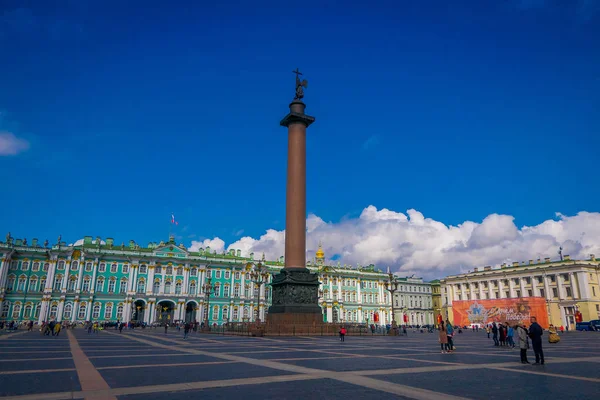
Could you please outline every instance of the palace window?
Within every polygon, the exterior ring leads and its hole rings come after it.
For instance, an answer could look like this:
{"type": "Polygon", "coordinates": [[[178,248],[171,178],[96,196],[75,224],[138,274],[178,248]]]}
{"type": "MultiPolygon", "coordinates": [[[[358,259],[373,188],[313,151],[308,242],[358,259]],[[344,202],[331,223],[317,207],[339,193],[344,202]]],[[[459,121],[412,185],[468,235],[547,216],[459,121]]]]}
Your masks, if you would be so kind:
{"type": "Polygon", "coordinates": [[[189,286],[189,294],[194,295],[196,294],[196,285],[195,281],[192,281],[189,286]]]}
{"type": "Polygon", "coordinates": [[[250,296],[250,289],[248,285],[247,284],[244,290],[244,296],[247,298],[251,297],[250,296]]]}
{"type": "Polygon", "coordinates": [[[15,283],[16,279],[17,278],[13,276],[9,276],[7,280],[7,284],[6,287],[8,291],[9,291],[13,290],[15,283]]]}
{"type": "Polygon", "coordinates": [[[108,288],[108,292],[110,293],[114,293],[115,289],[116,283],[114,279],[110,279],[109,281],[108,288]]]}
{"type": "Polygon", "coordinates": [[[120,283],[119,289],[119,293],[123,294],[127,292],[127,285],[128,281],[126,280],[121,280],[120,283]]]}
{"type": "Polygon", "coordinates": [[[196,275],[197,277],[197,268],[192,268],[190,272],[190,275],[195,277],[196,275]]]}
{"type": "Polygon", "coordinates": [[[123,316],[123,305],[121,304],[119,304],[117,308],[117,312],[116,317],[118,321],[122,320],[123,316]]]}
{"type": "Polygon", "coordinates": [[[219,318],[219,308],[218,306],[214,306],[213,308],[212,317],[213,320],[218,320],[219,318]]]}
{"type": "Polygon", "coordinates": [[[27,277],[23,276],[19,278],[17,286],[17,291],[23,291],[25,290],[26,278],[27,277]]]}
{"type": "Polygon", "coordinates": [[[93,264],[90,262],[89,262],[85,264],[85,271],[87,272],[91,272],[92,270],[93,264]]]}
{"type": "Polygon", "coordinates": [[[215,275],[216,278],[219,279],[221,278],[221,270],[216,270],[215,275]]]}
{"type": "Polygon", "coordinates": [[[41,311],[41,303],[38,303],[36,306],[34,313],[34,318],[38,319],[41,311]]]}
{"type": "Polygon", "coordinates": [[[39,291],[42,292],[45,290],[46,282],[46,277],[42,277],[40,280],[40,284],[39,291]]]}
{"type": "Polygon", "coordinates": [[[30,279],[29,286],[29,291],[31,291],[32,292],[37,290],[37,277],[33,277],[30,279]]]}
{"type": "Polygon", "coordinates": [[[218,284],[217,283],[214,287],[214,296],[219,297],[220,297],[220,285],[218,284]]]}
{"type": "Polygon", "coordinates": [[[10,303],[6,301],[3,304],[1,314],[0,312],[0,317],[3,318],[8,318],[9,311],[10,307],[10,303]]]}
{"type": "Polygon", "coordinates": [[[183,275],[183,269],[184,268],[181,267],[177,268],[177,275],[183,275]]]}
{"type": "Polygon", "coordinates": [[[100,311],[101,307],[99,304],[93,306],[92,314],[92,318],[94,319],[98,319],[100,315],[100,311]]]}
{"type": "Polygon", "coordinates": [[[32,271],[35,272],[39,271],[40,267],[40,263],[38,262],[34,262],[32,267],[32,271]]]}
{"type": "Polygon", "coordinates": [[[71,265],[70,269],[73,270],[77,270],[78,268],[78,263],[77,261],[73,261],[71,264],[71,265]]]}
{"type": "Polygon", "coordinates": [[[236,306],[233,310],[232,316],[232,320],[234,321],[238,320],[238,309],[236,306]]]}
{"type": "Polygon", "coordinates": [[[10,269],[12,270],[16,270],[18,267],[18,261],[12,261],[10,265],[10,269]]]}
{"type": "Polygon", "coordinates": [[[139,273],[142,274],[143,274],[147,273],[147,266],[145,265],[141,265],[139,268],[139,273]]]}
{"type": "Polygon", "coordinates": [[[58,306],[55,304],[54,304],[50,307],[49,318],[50,319],[56,319],[58,311],[58,306]]]}
{"type": "Polygon", "coordinates": [[[46,272],[49,270],[49,263],[44,263],[43,267],[43,271],[46,272]]]}
{"type": "Polygon", "coordinates": [[[153,294],[158,294],[160,287],[160,283],[159,281],[155,281],[153,284],[153,294]]]}
{"type": "Polygon", "coordinates": [[[118,265],[115,263],[114,262],[111,266],[111,268],[110,272],[113,273],[117,273],[118,269],[118,265]]]}
{"type": "Polygon", "coordinates": [[[102,273],[106,272],[106,264],[104,263],[100,263],[98,268],[98,272],[102,273]]]}
{"type": "Polygon", "coordinates": [[[168,275],[172,275],[173,271],[173,268],[171,266],[167,266],[166,269],[166,274],[168,275]]]}
{"type": "Polygon", "coordinates": [[[155,269],[155,273],[157,274],[161,274],[162,272],[162,267],[160,266],[156,266],[155,269]]]}
{"type": "Polygon", "coordinates": [[[239,280],[240,278],[240,272],[235,272],[235,280],[239,280]]]}
{"type": "Polygon", "coordinates": [[[74,291],[76,286],[76,281],[77,283],[75,276],[71,277],[70,278],[68,281],[67,290],[70,291],[74,291]]]}
{"type": "Polygon", "coordinates": [[[255,298],[256,297],[259,295],[259,288],[256,284],[252,286],[254,286],[253,294],[255,298]]]}
{"type": "Polygon", "coordinates": [[[54,280],[54,284],[53,289],[55,291],[59,291],[61,288],[62,282],[62,278],[64,278],[60,275],[57,275],[54,280]]]}
{"type": "Polygon", "coordinates": [[[572,297],[572,291],[570,287],[566,287],[565,290],[566,288],[566,296],[568,297],[572,297]]]}
{"type": "Polygon", "coordinates": [[[105,311],[104,316],[105,319],[110,319],[112,316],[112,310],[113,306],[112,303],[107,303],[105,307],[105,311]]]}
{"type": "Polygon", "coordinates": [[[245,278],[246,280],[250,280],[250,274],[248,273],[246,273],[245,278]]]}
{"type": "Polygon", "coordinates": [[[323,284],[326,285],[328,284],[328,279],[329,278],[325,277],[323,279],[323,284]]]}
{"type": "Polygon", "coordinates": [[[89,292],[90,288],[90,281],[89,277],[85,277],[87,278],[84,278],[82,286],[82,291],[85,292],[89,292]]]}
{"type": "Polygon", "coordinates": [[[58,270],[64,270],[65,268],[65,262],[61,260],[61,261],[58,262],[58,270]]]}
{"type": "Polygon", "coordinates": [[[181,282],[177,282],[175,286],[175,294],[181,294],[181,289],[182,285],[181,282]]]}
{"type": "Polygon", "coordinates": [[[224,320],[228,320],[229,318],[229,310],[228,306],[223,306],[222,311],[222,317],[224,320]]]}
{"type": "Polygon", "coordinates": [[[143,279],[139,279],[137,285],[137,293],[141,294],[144,293],[145,293],[145,282],[143,279]]]}
{"type": "Polygon", "coordinates": [[[32,309],[32,305],[31,304],[27,304],[25,307],[24,312],[24,318],[27,319],[31,318],[32,309]]]}
{"type": "Polygon", "coordinates": [[[166,294],[170,294],[171,292],[171,282],[169,281],[167,281],[164,286],[164,293],[166,294]]]}
{"type": "Polygon", "coordinates": [[[25,270],[24,271],[28,270],[29,263],[25,261],[23,262],[22,262],[21,266],[21,270],[25,270]]]}
{"type": "Polygon", "coordinates": [[[243,318],[248,318],[249,316],[249,311],[248,307],[244,307],[243,310],[243,318]]]}
{"type": "Polygon", "coordinates": [[[14,319],[18,319],[20,315],[21,307],[21,305],[19,304],[15,304],[13,308],[12,318],[14,319]]]}
{"type": "Polygon", "coordinates": [[[81,320],[85,319],[86,317],[86,303],[81,303],[79,306],[78,315],[78,319],[81,320]]]}
{"type": "Polygon", "coordinates": [[[128,264],[124,264],[122,267],[122,273],[126,274],[129,273],[129,266],[128,264]]]}
{"type": "Polygon", "coordinates": [[[230,297],[230,287],[229,285],[225,285],[224,287],[224,291],[223,296],[227,298],[228,297],[230,297]]]}
{"type": "Polygon", "coordinates": [[[98,292],[102,292],[104,283],[104,279],[102,278],[98,278],[96,284],[95,291],[98,292]]]}
{"type": "Polygon", "coordinates": [[[225,272],[225,279],[230,279],[230,271],[228,270],[226,271],[225,272]]]}
{"type": "Polygon", "coordinates": [[[67,320],[71,319],[72,313],[72,305],[69,303],[65,305],[63,313],[63,319],[67,320]]]}

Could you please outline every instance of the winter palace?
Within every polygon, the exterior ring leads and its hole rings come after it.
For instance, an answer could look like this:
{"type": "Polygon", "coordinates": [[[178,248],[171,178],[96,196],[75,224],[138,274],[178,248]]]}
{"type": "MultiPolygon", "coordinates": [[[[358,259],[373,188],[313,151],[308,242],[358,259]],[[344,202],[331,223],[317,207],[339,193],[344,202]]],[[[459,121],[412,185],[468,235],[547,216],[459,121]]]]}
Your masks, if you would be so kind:
{"type": "MultiPolygon", "coordinates": [[[[209,248],[189,251],[171,237],[167,242],[152,243],[143,248],[131,240],[128,245],[115,245],[113,239],[85,237],[81,245],[68,245],[59,238],[55,245],[41,244],[36,240],[16,239],[8,234],[5,242],[0,242],[0,321],[133,321],[149,323],[159,323],[185,320],[218,324],[229,322],[250,322],[259,316],[264,322],[270,303],[269,279],[283,267],[283,257],[275,261],[257,260],[253,254],[243,258],[239,249],[219,254],[209,248]]],[[[320,301],[325,322],[365,323],[383,325],[391,322],[392,310],[392,299],[384,284],[389,276],[372,266],[357,267],[325,265],[325,254],[320,246],[315,259],[307,263],[307,267],[321,276],[320,301]]],[[[414,323],[434,323],[431,307],[429,286],[420,279],[411,278],[412,284],[405,282],[406,297],[397,297],[396,315],[402,309],[414,323]],[[417,292],[422,299],[416,300],[417,292]]]]}

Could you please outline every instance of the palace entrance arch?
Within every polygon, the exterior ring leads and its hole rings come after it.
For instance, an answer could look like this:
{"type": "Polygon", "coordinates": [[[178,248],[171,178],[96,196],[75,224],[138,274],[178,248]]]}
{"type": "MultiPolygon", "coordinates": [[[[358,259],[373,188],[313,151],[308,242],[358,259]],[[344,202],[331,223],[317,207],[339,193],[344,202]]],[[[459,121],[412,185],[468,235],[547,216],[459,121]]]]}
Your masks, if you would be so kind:
{"type": "Polygon", "coordinates": [[[187,323],[190,322],[195,322],[196,320],[196,312],[199,306],[198,305],[195,301],[190,301],[186,304],[185,309],[184,321],[187,323]]]}
{"type": "Polygon", "coordinates": [[[141,323],[144,322],[145,315],[147,310],[146,311],[147,306],[145,301],[143,300],[138,300],[133,303],[132,308],[132,316],[131,320],[137,323],[141,323]]]}
{"type": "Polygon", "coordinates": [[[167,323],[172,324],[175,316],[176,306],[175,302],[172,300],[162,300],[157,303],[156,310],[156,323],[163,324],[167,323]]]}

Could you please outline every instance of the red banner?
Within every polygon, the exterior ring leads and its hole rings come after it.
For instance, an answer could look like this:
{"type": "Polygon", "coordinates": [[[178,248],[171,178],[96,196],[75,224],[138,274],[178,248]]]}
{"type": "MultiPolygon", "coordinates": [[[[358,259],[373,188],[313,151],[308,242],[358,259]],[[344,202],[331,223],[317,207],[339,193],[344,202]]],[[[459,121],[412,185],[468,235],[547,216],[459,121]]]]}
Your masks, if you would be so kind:
{"type": "Polygon", "coordinates": [[[463,326],[468,326],[475,324],[486,325],[495,322],[513,325],[519,321],[529,327],[531,317],[535,316],[539,324],[544,328],[548,328],[548,317],[545,298],[539,297],[528,297],[526,298],[517,298],[486,300],[453,301],[452,305],[454,320],[454,325],[463,326]]]}

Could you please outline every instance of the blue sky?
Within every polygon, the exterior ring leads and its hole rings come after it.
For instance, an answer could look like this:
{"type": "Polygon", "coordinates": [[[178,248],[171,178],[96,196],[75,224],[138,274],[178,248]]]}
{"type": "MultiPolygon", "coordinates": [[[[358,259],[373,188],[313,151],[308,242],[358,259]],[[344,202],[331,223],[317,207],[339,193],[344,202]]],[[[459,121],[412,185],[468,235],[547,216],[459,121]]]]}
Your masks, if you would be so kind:
{"type": "Polygon", "coordinates": [[[504,1],[413,2],[409,6],[386,0],[367,7],[364,2],[213,2],[87,2],[65,1],[59,6],[42,1],[4,1],[0,7],[0,131],[25,144],[17,154],[0,156],[0,227],[18,237],[56,238],[59,233],[69,242],[87,235],[115,238],[116,243],[133,239],[143,244],[167,238],[171,211],[179,221],[176,234],[185,241],[219,237],[229,244],[245,234],[257,238],[268,229],[284,230],[286,130],[278,125],[293,95],[293,69],[300,68],[310,83],[306,93],[307,112],[317,117],[308,134],[308,211],[333,224],[357,218],[369,204],[403,213],[412,208],[448,226],[481,220],[494,213],[512,215],[518,227],[555,219],[555,211],[572,217],[581,211],[598,211],[598,168],[600,112],[600,9],[597,1],[504,1]]]}

